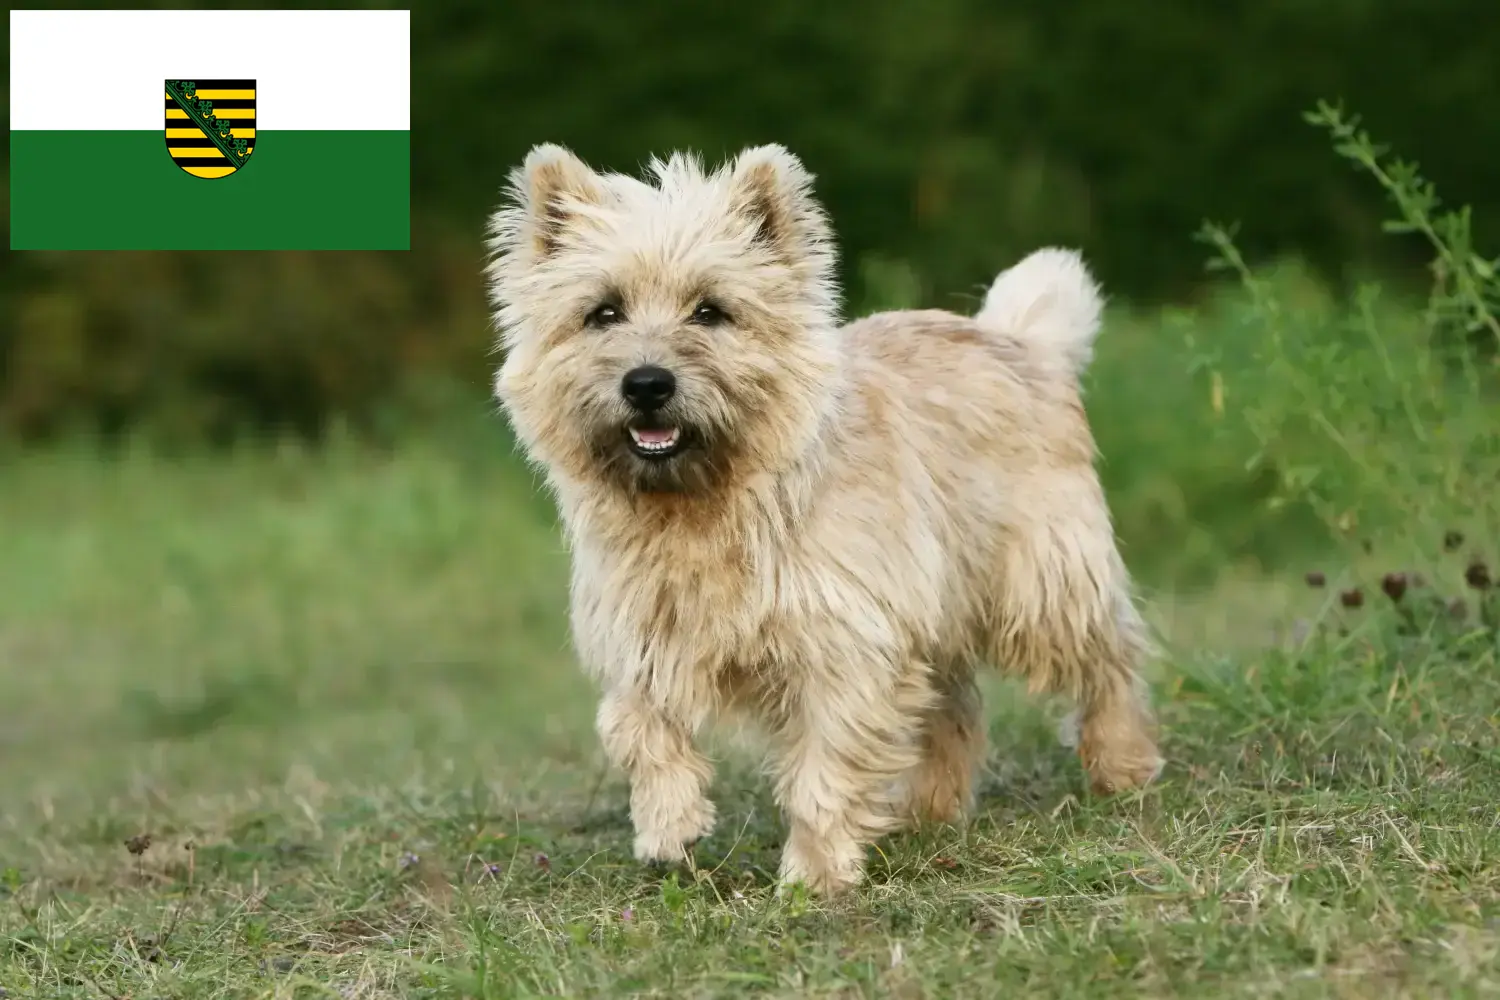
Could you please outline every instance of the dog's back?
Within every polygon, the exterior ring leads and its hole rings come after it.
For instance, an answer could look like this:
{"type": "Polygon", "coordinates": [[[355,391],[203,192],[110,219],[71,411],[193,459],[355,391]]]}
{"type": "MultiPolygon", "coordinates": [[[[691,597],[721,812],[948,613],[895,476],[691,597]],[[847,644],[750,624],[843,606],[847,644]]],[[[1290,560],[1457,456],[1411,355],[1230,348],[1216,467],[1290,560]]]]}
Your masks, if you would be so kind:
{"type": "MultiPolygon", "coordinates": [[[[844,525],[851,495],[882,508],[879,550],[905,550],[930,537],[942,560],[911,559],[899,574],[902,587],[929,586],[941,613],[939,657],[959,655],[961,646],[986,659],[994,658],[1018,606],[1036,617],[1063,618],[1054,564],[1060,558],[1076,563],[1066,576],[1096,581],[1093,607],[1114,603],[1105,594],[1127,589],[1094,468],[1095,448],[1077,384],[1099,326],[1100,302],[1094,283],[1075,254],[1045,249],[1000,275],[974,318],[939,310],[887,311],[856,320],[843,328],[852,384],[829,485],[830,517],[844,525]]],[[[1051,657],[1019,656],[1013,647],[1003,666],[1020,672],[1042,687],[1056,687],[1051,657]]],[[[1133,610],[1121,603],[1121,616],[1133,620],[1133,610]]],[[[1084,616],[1079,627],[1104,627],[1084,616]]]]}

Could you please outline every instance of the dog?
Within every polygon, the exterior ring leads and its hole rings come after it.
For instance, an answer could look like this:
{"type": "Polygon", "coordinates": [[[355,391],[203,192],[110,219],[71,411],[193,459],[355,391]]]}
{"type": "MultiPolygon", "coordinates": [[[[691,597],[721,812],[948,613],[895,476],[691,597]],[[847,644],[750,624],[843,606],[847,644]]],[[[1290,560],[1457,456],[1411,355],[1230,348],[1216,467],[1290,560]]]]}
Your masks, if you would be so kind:
{"type": "Polygon", "coordinates": [[[714,826],[710,764],[694,740],[713,718],[729,712],[754,721],[768,734],[775,796],[788,824],[780,879],[832,896],[861,882],[867,845],[904,822],[958,822],[970,807],[987,734],[975,677],[987,663],[1076,705],[1078,755],[1094,789],[1104,794],[1139,787],[1160,771],[1155,725],[1138,669],[1153,649],[1115,540],[1078,384],[1101,320],[1101,292],[1076,252],[1040,249],[998,276],[973,317],[929,309],[880,313],[841,325],[831,226],[801,160],[777,144],[747,149],[712,171],[686,153],[652,161],[646,179],[596,171],[567,149],[546,143],[529,152],[489,224],[486,278],[502,355],[494,391],[522,449],[554,492],[571,553],[570,622],[576,653],[602,689],[596,727],[605,753],[628,774],[636,858],[676,862],[714,826]]]}

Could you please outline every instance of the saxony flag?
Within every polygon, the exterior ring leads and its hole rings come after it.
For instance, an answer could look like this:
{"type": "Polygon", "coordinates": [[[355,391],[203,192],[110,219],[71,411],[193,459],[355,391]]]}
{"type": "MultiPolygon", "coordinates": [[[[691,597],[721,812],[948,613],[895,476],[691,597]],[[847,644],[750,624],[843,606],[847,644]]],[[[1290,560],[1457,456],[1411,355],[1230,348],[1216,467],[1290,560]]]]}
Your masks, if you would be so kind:
{"type": "Polygon", "coordinates": [[[402,10],[18,10],[10,13],[10,245],[12,249],[408,249],[410,224],[409,83],[409,12],[402,10]]]}

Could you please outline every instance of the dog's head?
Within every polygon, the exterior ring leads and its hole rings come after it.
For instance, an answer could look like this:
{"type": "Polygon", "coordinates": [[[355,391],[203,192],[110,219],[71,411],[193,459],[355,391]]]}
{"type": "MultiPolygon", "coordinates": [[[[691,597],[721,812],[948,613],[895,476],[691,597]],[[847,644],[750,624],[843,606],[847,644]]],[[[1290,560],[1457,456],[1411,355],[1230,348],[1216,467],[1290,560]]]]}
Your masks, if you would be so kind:
{"type": "Polygon", "coordinates": [[[811,177],[796,158],[778,145],[749,149],[712,174],[681,153],[651,164],[650,181],[596,172],[560,146],[542,145],[511,175],[510,202],[491,219],[489,286],[505,355],[495,389],[530,456],[568,479],[636,492],[701,491],[788,466],[812,445],[832,406],[831,384],[839,369],[833,248],[827,222],[810,191],[811,177]]]}

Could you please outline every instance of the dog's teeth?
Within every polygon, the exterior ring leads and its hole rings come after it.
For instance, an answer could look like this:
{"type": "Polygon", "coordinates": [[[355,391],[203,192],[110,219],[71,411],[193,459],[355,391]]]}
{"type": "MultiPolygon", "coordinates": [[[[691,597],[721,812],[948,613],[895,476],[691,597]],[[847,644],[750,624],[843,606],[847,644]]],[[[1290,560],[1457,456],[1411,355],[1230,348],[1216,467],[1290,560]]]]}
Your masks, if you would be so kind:
{"type": "Polygon", "coordinates": [[[634,443],[644,451],[666,451],[676,446],[680,436],[680,430],[676,428],[668,430],[650,430],[646,431],[630,428],[629,432],[634,443]]]}

